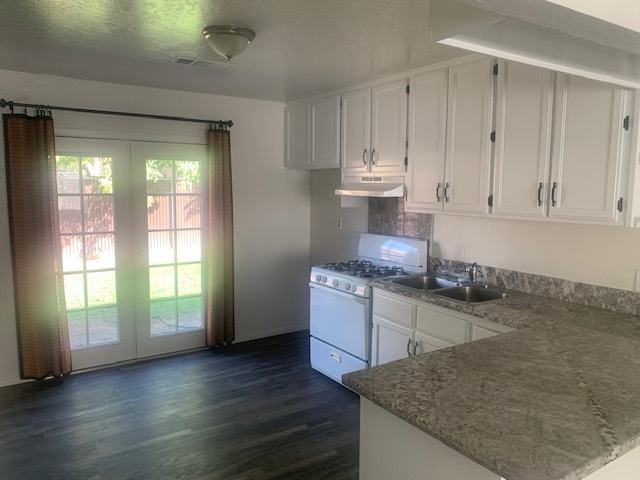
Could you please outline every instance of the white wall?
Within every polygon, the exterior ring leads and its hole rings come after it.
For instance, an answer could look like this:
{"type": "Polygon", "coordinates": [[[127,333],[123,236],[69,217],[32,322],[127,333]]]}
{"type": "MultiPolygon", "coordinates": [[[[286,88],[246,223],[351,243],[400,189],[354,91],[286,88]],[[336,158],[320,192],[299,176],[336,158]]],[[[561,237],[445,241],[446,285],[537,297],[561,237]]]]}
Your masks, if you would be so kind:
{"type": "Polygon", "coordinates": [[[311,244],[311,265],[320,265],[332,261],[344,261],[357,258],[357,251],[359,234],[368,231],[368,207],[341,208],[340,197],[335,195],[334,190],[340,186],[341,177],[339,168],[328,170],[319,170],[311,172],[311,244]],[[342,218],[342,230],[336,229],[336,222],[338,218],[342,218]]]}
{"type": "Polygon", "coordinates": [[[455,250],[458,245],[465,247],[465,261],[496,267],[616,288],[634,290],[636,269],[640,269],[640,229],[545,222],[523,221],[435,215],[434,224],[432,256],[455,260],[455,250]]]}
{"type": "MultiPolygon", "coordinates": [[[[310,203],[309,173],[284,170],[284,104],[280,103],[102,83],[0,70],[1,95],[6,99],[20,102],[151,113],[195,118],[233,120],[231,143],[233,178],[236,280],[236,336],[239,341],[308,328],[308,290],[307,283],[309,259],[310,203]]],[[[148,140],[205,143],[206,125],[58,112],[54,112],[56,134],[148,140]]],[[[0,150],[0,162],[0,386],[17,382],[19,374],[7,212],[4,149],[0,150]]]]}

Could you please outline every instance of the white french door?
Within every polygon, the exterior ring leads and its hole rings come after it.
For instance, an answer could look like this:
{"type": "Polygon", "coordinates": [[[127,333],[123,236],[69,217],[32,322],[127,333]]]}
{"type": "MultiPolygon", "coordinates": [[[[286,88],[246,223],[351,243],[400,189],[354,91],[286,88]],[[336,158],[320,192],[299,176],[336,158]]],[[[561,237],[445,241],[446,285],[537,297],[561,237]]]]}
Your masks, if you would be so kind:
{"type": "Polygon", "coordinates": [[[58,192],[64,280],[74,369],[79,369],[204,346],[202,258],[204,206],[202,189],[206,151],[204,146],[196,145],[68,138],[56,138],[58,192]]]}

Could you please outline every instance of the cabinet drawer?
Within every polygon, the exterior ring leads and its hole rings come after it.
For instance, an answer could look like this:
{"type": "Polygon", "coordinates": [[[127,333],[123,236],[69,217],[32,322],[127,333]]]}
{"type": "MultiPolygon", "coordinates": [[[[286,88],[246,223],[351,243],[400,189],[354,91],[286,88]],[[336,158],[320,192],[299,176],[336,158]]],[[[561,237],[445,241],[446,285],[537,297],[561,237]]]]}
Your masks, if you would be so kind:
{"type": "Polygon", "coordinates": [[[447,314],[420,307],[417,313],[417,329],[440,338],[457,344],[466,342],[469,336],[470,324],[466,321],[447,314]]]}
{"type": "Polygon", "coordinates": [[[415,306],[409,303],[386,296],[375,294],[373,300],[373,313],[377,315],[393,321],[400,324],[411,328],[415,327],[415,306]]]}

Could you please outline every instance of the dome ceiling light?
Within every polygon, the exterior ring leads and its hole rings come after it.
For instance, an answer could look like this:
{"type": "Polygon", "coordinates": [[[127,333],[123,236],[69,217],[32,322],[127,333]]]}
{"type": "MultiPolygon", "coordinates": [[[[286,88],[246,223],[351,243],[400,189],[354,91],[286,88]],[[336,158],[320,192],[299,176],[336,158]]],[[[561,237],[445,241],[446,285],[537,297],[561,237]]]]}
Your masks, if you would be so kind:
{"type": "Polygon", "coordinates": [[[202,32],[211,47],[217,54],[230,60],[235,56],[243,52],[249,43],[254,39],[255,35],[253,31],[246,28],[231,26],[206,26],[202,32]]]}

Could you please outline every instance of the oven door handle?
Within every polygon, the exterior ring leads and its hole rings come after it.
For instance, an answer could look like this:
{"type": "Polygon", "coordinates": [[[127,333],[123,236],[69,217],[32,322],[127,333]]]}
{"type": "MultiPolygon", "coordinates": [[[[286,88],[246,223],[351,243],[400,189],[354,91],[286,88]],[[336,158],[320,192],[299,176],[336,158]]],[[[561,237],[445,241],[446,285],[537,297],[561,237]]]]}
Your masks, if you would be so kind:
{"type": "Polygon", "coordinates": [[[310,288],[314,288],[318,290],[326,293],[333,294],[358,303],[364,305],[366,298],[361,297],[351,294],[342,292],[342,291],[313,283],[309,283],[310,288]]]}

